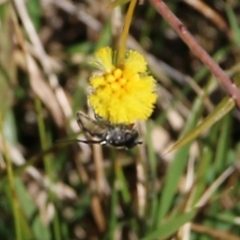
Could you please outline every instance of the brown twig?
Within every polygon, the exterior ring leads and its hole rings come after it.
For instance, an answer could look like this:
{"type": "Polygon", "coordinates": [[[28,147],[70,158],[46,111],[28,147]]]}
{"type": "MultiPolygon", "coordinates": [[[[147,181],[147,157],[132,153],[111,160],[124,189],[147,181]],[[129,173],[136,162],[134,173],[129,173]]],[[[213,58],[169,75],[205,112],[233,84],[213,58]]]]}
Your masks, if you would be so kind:
{"type": "Polygon", "coordinates": [[[209,227],[194,223],[191,224],[191,229],[195,232],[201,233],[209,236],[214,238],[211,239],[223,239],[236,240],[240,240],[240,237],[232,234],[232,233],[224,231],[222,231],[210,228],[209,227]]]}
{"type": "Polygon", "coordinates": [[[229,38],[231,39],[232,37],[232,33],[223,17],[216,11],[213,9],[208,5],[202,1],[200,0],[181,0],[184,2],[201,13],[204,17],[208,19],[218,27],[222,32],[226,33],[229,38]]]}
{"type": "Polygon", "coordinates": [[[165,3],[161,0],[149,0],[155,8],[177,33],[188,46],[191,50],[210,70],[220,82],[229,94],[235,101],[238,107],[240,108],[240,91],[236,85],[228,75],[220,68],[218,64],[216,64],[209,54],[200,46],[196,40],[189,32],[182,22],[175,16],[165,3]]]}

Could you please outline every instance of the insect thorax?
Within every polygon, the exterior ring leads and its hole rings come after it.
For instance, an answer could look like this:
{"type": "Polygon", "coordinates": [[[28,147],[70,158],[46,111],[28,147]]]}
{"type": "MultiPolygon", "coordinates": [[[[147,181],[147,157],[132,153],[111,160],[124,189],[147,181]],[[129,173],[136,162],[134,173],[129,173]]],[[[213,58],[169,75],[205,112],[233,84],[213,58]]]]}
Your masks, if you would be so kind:
{"type": "Polygon", "coordinates": [[[137,131],[131,128],[121,125],[117,126],[111,126],[107,132],[107,133],[104,139],[103,138],[103,143],[111,145],[117,147],[124,147],[131,148],[136,145],[140,143],[137,139],[139,135],[137,131]]]}

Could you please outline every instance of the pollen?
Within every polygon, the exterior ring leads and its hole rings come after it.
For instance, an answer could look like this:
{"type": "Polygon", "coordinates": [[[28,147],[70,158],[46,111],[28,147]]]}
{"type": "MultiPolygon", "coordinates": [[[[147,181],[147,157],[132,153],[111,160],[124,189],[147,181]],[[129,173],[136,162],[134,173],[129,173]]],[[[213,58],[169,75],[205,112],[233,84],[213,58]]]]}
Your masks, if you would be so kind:
{"type": "Polygon", "coordinates": [[[111,74],[106,74],[105,78],[106,80],[106,82],[111,83],[115,82],[116,80],[115,76],[111,74]]]}
{"type": "Polygon", "coordinates": [[[116,82],[115,82],[111,84],[111,88],[113,92],[119,92],[121,89],[120,90],[121,86],[116,82]]]}
{"type": "Polygon", "coordinates": [[[118,79],[122,76],[122,70],[119,68],[115,69],[113,72],[113,74],[117,80],[118,79]]]}
{"type": "Polygon", "coordinates": [[[123,87],[126,85],[127,81],[127,79],[122,77],[123,78],[120,78],[118,82],[119,82],[119,84],[123,87]]]}
{"type": "Polygon", "coordinates": [[[100,49],[95,55],[96,57],[96,62],[102,64],[99,69],[104,69],[100,75],[91,77],[90,81],[90,85],[92,88],[92,92],[88,97],[89,103],[96,115],[113,124],[132,124],[139,120],[146,120],[152,113],[157,97],[155,90],[155,81],[153,77],[147,73],[147,63],[142,55],[135,51],[127,51],[124,61],[120,66],[115,66],[113,63],[113,51],[108,47],[100,49]]]}

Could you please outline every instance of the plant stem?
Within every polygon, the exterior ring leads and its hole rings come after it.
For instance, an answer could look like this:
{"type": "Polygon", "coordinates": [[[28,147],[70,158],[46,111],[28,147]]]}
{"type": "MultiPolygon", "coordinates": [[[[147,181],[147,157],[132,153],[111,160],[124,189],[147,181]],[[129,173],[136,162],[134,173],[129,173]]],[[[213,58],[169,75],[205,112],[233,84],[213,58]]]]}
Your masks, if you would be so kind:
{"type": "Polygon", "coordinates": [[[133,14],[134,9],[136,5],[137,0],[131,0],[128,9],[126,16],[124,25],[122,34],[121,35],[120,44],[118,53],[118,57],[117,62],[119,66],[122,62],[124,58],[125,54],[126,43],[129,32],[129,30],[133,14]]]}
{"type": "MultiPolygon", "coordinates": [[[[51,160],[52,160],[51,156],[44,156],[44,166],[48,177],[50,182],[49,193],[49,197],[52,202],[55,203],[55,212],[53,222],[54,239],[59,240],[61,240],[61,235],[60,224],[58,215],[56,207],[55,198],[54,194],[52,192],[51,187],[53,179],[53,173],[54,175],[53,169],[51,165],[51,160]]],[[[48,145],[48,140],[45,127],[44,121],[42,115],[42,104],[40,99],[36,97],[35,100],[35,105],[37,112],[37,119],[40,137],[41,145],[42,149],[44,150],[48,149],[49,143],[48,145]]]]}
{"type": "Polygon", "coordinates": [[[149,0],[155,8],[169,24],[177,33],[181,38],[188,46],[191,50],[210,70],[220,82],[229,94],[235,101],[235,102],[240,109],[240,91],[237,86],[232,80],[222,69],[218,64],[216,64],[209,54],[202,48],[196,40],[189,32],[182,22],[175,16],[165,3],[161,0],[149,0]]]}
{"type": "Polygon", "coordinates": [[[6,162],[7,168],[7,172],[8,180],[10,191],[10,195],[12,198],[12,208],[14,217],[14,221],[16,232],[16,238],[17,240],[21,240],[22,239],[21,232],[21,226],[20,207],[16,191],[14,182],[14,178],[12,166],[10,158],[9,151],[7,147],[6,139],[4,134],[3,121],[2,115],[0,111],[0,130],[2,138],[3,151],[5,155],[6,162]]]}

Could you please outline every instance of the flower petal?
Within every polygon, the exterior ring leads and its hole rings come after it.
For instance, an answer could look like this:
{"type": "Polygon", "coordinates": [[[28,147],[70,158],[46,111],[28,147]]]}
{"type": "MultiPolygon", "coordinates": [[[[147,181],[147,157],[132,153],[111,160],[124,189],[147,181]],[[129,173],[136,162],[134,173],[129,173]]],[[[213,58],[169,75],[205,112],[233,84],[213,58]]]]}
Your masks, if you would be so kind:
{"type": "Polygon", "coordinates": [[[147,68],[147,63],[142,55],[135,51],[131,50],[130,49],[127,53],[126,60],[125,58],[124,64],[124,68],[127,70],[132,70],[136,73],[139,73],[146,72],[147,68]]]}
{"type": "Polygon", "coordinates": [[[155,92],[155,81],[153,77],[147,74],[147,64],[142,55],[135,51],[128,51],[123,66],[114,66],[112,60],[112,50],[108,46],[97,51],[96,55],[99,65],[101,65],[104,71],[100,76],[94,76],[90,78],[90,85],[93,90],[88,97],[91,106],[96,114],[104,120],[114,124],[133,124],[137,120],[146,120],[151,114],[158,96],[155,92]]]}
{"type": "Polygon", "coordinates": [[[91,87],[96,88],[103,86],[106,84],[105,79],[103,76],[95,76],[91,77],[89,81],[91,86],[91,87]]]}
{"type": "Polygon", "coordinates": [[[104,47],[100,49],[95,53],[95,58],[96,56],[98,66],[102,68],[100,69],[106,72],[110,72],[112,71],[114,67],[112,61],[112,49],[109,47],[104,47]]]}

